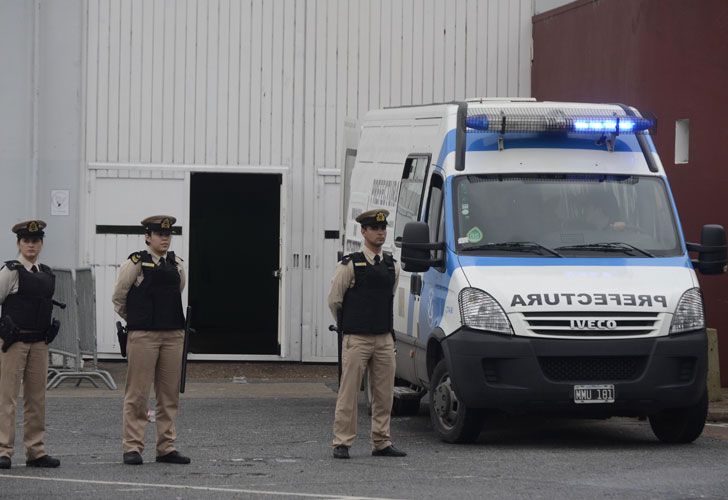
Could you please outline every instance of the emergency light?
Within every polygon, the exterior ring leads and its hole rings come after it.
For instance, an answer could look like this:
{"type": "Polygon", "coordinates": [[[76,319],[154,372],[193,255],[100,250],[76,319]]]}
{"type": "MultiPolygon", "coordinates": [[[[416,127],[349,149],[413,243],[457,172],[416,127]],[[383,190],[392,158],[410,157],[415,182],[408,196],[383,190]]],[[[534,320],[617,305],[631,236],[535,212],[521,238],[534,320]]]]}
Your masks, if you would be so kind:
{"type": "Polygon", "coordinates": [[[465,123],[468,129],[495,133],[562,132],[593,134],[597,133],[612,134],[632,134],[650,129],[655,125],[655,120],[634,116],[616,116],[612,113],[605,110],[589,109],[560,109],[556,108],[539,110],[515,108],[499,109],[481,109],[469,107],[465,123]]]}

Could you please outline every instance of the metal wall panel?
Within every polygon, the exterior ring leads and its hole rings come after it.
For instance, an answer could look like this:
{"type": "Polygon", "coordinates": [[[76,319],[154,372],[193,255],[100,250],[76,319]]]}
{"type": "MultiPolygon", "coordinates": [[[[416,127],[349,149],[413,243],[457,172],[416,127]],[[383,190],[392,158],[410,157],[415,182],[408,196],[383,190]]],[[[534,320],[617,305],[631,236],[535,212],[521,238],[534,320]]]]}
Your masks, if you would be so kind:
{"type": "MultiPolygon", "coordinates": [[[[337,169],[344,158],[344,121],[360,119],[367,110],[391,106],[437,102],[481,96],[529,96],[532,0],[87,0],[85,86],[86,92],[85,160],[98,170],[98,164],[132,164],[189,165],[289,165],[290,185],[286,201],[291,208],[288,232],[290,254],[285,256],[289,277],[289,333],[310,346],[291,349],[292,359],[300,358],[303,349],[317,359],[328,356],[312,340],[329,322],[323,304],[325,293],[309,294],[302,291],[327,287],[329,266],[311,265],[323,243],[322,211],[331,209],[316,198],[317,191],[340,199],[328,176],[317,176],[318,169],[337,169]]],[[[86,237],[91,264],[96,263],[93,235],[86,237]]],[[[143,170],[141,176],[166,177],[171,173],[143,170]]],[[[98,280],[98,289],[106,287],[111,274],[98,280]]]]}
{"type": "Polygon", "coordinates": [[[533,6],[529,0],[270,0],[88,0],[86,41],[88,46],[87,76],[86,161],[199,164],[291,164],[290,138],[294,127],[306,127],[307,166],[334,168],[342,155],[340,140],[344,117],[357,118],[369,109],[480,96],[528,96],[530,85],[530,21],[533,6]],[[303,56],[305,75],[295,75],[294,51],[303,56]],[[305,115],[295,114],[294,101],[306,100],[305,115]],[[306,35],[301,46],[296,38],[296,29],[302,26],[306,35]]]}

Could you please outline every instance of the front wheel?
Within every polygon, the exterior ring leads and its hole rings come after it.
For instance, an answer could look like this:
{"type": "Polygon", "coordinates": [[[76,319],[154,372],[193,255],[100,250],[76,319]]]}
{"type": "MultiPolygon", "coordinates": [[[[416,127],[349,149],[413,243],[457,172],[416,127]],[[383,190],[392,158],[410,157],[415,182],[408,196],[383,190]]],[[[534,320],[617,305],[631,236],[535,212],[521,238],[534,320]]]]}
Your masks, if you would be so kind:
{"type": "Polygon", "coordinates": [[[430,415],[433,426],[438,435],[446,442],[455,443],[470,443],[475,441],[479,436],[483,426],[483,416],[480,410],[467,408],[456,396],[454,385],[450,376],[446,361],[442,358],[437,365],[431,377],[430,390],[430,415]]]}
{"type": "Polygon", "coordinates": [[[652,429],[657,438],[664,443],[679,444],[691,443],[701,435],[704,428],[708,410],[708,401],[707,390],[704,391],[698,403],[690,407],[664,410],[648,418],[652,429]]]}

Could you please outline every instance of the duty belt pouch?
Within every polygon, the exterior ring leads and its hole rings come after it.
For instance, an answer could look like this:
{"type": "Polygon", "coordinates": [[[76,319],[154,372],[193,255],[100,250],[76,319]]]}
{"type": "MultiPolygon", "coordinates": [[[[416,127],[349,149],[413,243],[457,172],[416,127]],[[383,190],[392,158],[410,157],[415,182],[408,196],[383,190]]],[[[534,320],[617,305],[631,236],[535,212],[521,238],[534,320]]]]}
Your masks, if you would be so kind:
{"type": "Polygon", "coordinates": [[[61,323],[57,318],[53,318],[51,324],[46,332],[45,340],[46,344],[49,344],[55,339],[59,332],[61,323]]]}
{"type": "Polygon", "coordinates": [[[20,340],[20,331],[14,323],[9,317],[0,318],[0,337],[3,341],[2,352],[7,352],[12,345],[20,340]]]}

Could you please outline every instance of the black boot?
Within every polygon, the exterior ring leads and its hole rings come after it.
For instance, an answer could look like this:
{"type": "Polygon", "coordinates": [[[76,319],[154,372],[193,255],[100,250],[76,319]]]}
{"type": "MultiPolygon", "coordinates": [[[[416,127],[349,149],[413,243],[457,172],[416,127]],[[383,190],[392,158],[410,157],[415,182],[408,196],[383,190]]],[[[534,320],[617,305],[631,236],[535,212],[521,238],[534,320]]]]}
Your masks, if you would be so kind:
{"type": "Polygon", "coordinates": [[[156,462],[168,463],[177,464],[191,464],[191,458],[182,455],[176,450],[164,455],[156,457],[156,462]]]}
{"type": "Polygon", "coordinates": [[[129,465],[139,465],[143,464],[143,459],[140,453],[136,451],[131,452],[127,452],[123,454],[123,463],[129,465]]]}
{"type": "Polygon", "coordinates": [[[48,455],[44,455],[44,456],[31,460],[26,461],[26,467],[49,468],[54,468],[59,467],[61,461],[48,455]]]}
{"type": "Polygon", "coordinates": [[[333,453],[334,458],[343,459],[348,459],[350,458],[349,453],[349,447],[348,447],[344,445],[339,445],[334,448],[333,453]]]}
{"type": "Polygon", "coordinates": [[[0,469],[10,469],[11,467],[11,460],[9,457],[3,456],[1,457],[0,458],[0,469]]]}

